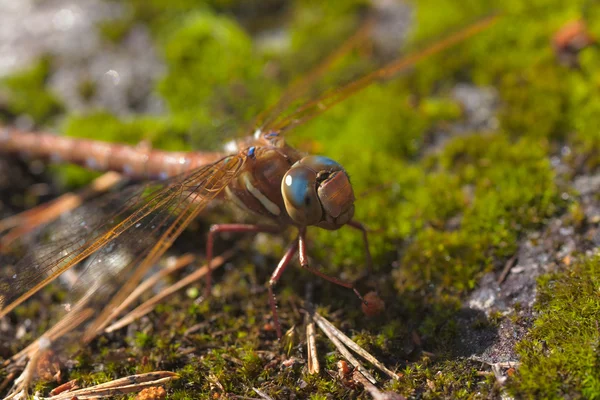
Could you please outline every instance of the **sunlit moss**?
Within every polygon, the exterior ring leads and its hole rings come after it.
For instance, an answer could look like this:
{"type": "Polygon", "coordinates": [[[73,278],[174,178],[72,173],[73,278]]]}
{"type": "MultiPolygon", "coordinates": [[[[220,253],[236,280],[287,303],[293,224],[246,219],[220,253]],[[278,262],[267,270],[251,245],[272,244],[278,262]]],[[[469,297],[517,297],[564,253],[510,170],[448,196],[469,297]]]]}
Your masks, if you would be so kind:
{"type": "MultiPolygon", "coordinates": [[[[209,125],[205,109],[211,107],[215,109],[219,107],[238,109],[233,103],[246,96],[252,97],[257,93],[246,93],[250,85],[260,72],[259,58],[255,58],[250,37],[231,20],[221,16],[216,16],[210,13],[196,13],[184,19],[182,27],[174,32],[166,41],[164,50],[168,68],[168,72],[159,84],[158,90],[166,100],[172,112],[193,116],[198,124],[209,125]],[[237,86],[237,91],[231,90],[237,86]]],[[[258,110],[254,107],[244,112],[256,114],[258,110]]],[[[262,106],[258,103],[255,107],[262,106]]]]}
{"type": "Polygon", "coordinates": [[[4,91],[7,101],[5,105],[7,111],[14,116],[27,115],[35,121],[40,123],[45,122],[58,114],[62,111],[62,106],[56,95],[47,88],[47,80],[51,67],[50,59],[43,58],[34,65],[11,76],[0,79],[0,93],[4,91]]]}
{"type": "Polygon", "coordinates": [[[578,262],[567,271],[542,277],[538,286],[538,301],[535,309],[540,313],[526,339],[519,344],[518,349],[522,362],[515,379],[511,384],[511,391],[519,397],[556,399],[570,397],[597,398],[600,394],[600,380],[597,373],[600,363],[599,347],[600,343],[600,332],[598,328],[598,315],[600,315],[600,258],[596,256],[588,260],[578,262]]]}

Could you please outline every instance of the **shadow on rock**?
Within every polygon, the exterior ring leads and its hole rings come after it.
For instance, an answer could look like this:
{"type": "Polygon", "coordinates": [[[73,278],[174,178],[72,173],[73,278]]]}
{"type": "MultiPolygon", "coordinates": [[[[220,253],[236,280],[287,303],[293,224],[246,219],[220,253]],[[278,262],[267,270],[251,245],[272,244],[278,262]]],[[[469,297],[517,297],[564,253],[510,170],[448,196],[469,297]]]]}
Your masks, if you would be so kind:
{"type": "Polygon", "coordinates": [[[455,316],[453,321],[457,330],[454,342],[450,349],[451,353],[450,357],[465,357],[478,356],[482,354],[496,343],[499,338],[498,327],[493,324],[482,311],[468,308],[461,308],[455,316]]]}

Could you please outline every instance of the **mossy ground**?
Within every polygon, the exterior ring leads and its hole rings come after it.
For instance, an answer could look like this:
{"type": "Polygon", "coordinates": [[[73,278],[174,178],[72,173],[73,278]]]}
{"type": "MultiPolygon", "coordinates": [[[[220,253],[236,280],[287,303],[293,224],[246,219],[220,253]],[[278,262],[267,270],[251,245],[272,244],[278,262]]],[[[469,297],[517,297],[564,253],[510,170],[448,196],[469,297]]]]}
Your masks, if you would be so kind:
{"type": "MultiPolygon", "coordinates": [[[[527,3],[511,0],[496,3],[428,0],[415,2],[414,28],[408,43],[420,43],[496,10],[503,16],[492,28],[460,45],[418,64],[407,76],[375,84],[290,133],[290,141],[311,152],[325,154],[341,162],[349,172],[358,197],[356,218],[369,225],[374,264],[372,273],[358,281],[360,291],[376,289],[387,304],[384,315],[366,320],[352,294],[322,281],[315,281],[315,300],[332,320],[387,365],[401,372],[401,381],[384,383],[382,388],[417,398],[493,398],[506,390],[522,398],[600,397],[597,319],[600,315],[598,258],[585,259],[541,278],[532,330],[516,347],[522,363],[506,388],[500,387],[487,366],[456,353],[459,317],[465,299],[486,273],[498,273],[529,232],[543,229],[552,217],[568,213],[576,226],[598,224],[577,218],[578,201],[569,186],[576,174],[594,174],[600,165],[600,86],[600,48],[591,45],[579,53],[576,68],[560,65],[551,45],[552,35],[569,20],[584,19],[590,31],[600,38],[600,6],[593,2],[540,0],[527,3]],[[468,116],[452,92],[458,82],[494,88],[499,95],[496,130],[453,129],[468,116]],[[551,160],[561,154],[568,172],[557,172],[551,160]],[[435,141],[441,131],[445,142],[435,141]]],[[[304,1],[263,3],[259,17],[252,18],[240,1],[211,1],[199,7],[195,1],[164,2],[128,0],[129,11],[119,20],[99,26],[105,41],[118,44],[137,23],[148,25],[165,59],[166,72],[155,88],[168,107],[165,115],[119,118],[96,109],[79,116],[62,112],[58,94],[49,93],[44,81],[52,62],[47,59],[0,85],[8,93],[1,117],[7,121],[26,113],[38,126],[76,136],[135,143],[147,138],[157,147],[171,149],[214,148],[279,97],[285,86],[351,34],[368,7],[368,1],[330,2],[304,1]],[[285,27],[287,38],[277,46],[256,32],[285,27]]],[[[179,372],[183,378],[170,385],[171,398],[214,398],[214,393],[254,396],[254,386],[277,398],[367,398],[367,394],[345,386],[328,375],[308,376],[302,328],[286,346],[277,342],[270,327],[264,283],[285,244],[275,240],[264,250],[247,250],[226,273],[218,275],[214,298],[199,305],[193,304],[193,293],[181,294],[123,332],[102,336],[81,352],[69,374],[89,384],[134,373],[163,369],[179,372]],[[291,356],[299,360],[286,367],[281,361],[291,356]]],[[[326,232],[310,230],[314,260],[328,274],[356,280],[365,271],[360,236],[349,230],[326,232]]],[[[312,275],[294,270],[287,272],[277,288],[284,327],[301,324],[302,316],[296,313],[312,275]]],[[[347,78],[343,71],[366,69],[378,63],[376,51],[364,49],[343,59],[324,87],[334,87],[347,78]]],[[[517,313],[478,315],[470,328],[483,333],[493,329],[505,318],[516,318],[517,313]]],[[[334,369],[338,357],[323,337],[318,343],[325,369],[334,369]]],[[[81,169],[59,170],[68,186],[76,186],[90,178],[81,169]]],[[[40,315],[39,303],[34,302],[15,314],[15,320],[40,315]]],[[[198,231],[185,234],[179,251],[198,245],[198,231]]]]}

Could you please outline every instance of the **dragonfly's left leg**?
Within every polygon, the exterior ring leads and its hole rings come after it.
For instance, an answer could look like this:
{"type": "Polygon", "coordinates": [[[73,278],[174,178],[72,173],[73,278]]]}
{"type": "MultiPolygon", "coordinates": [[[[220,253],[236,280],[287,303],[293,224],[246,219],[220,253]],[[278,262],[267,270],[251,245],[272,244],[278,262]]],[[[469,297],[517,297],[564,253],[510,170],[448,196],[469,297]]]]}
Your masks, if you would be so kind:
{"type": "Polygon", "coordinates": [[[310,272],[324,279],[343,287],[345,287],[353,290],[357,297],[365,304],[367,303],[354,286],[353,283],[347,282],[337,278],[325,274],[314,268],[309,265],[307,252],[306,247],[306,229],[301,229],[299,234],[298,243],[299,260],[302,267],[306,269],[310,272]]]}

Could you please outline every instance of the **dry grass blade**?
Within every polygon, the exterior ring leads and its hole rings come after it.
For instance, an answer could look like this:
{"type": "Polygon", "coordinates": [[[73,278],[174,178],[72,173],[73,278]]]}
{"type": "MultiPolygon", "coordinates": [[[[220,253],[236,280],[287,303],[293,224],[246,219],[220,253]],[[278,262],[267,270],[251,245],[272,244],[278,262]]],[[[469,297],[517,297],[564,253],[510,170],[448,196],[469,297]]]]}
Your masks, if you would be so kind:
{"type": "MultiPolygon", "coordinates": [[[[323,331],[335,344],[336,341],[342,345],[342,347],[346,346],[365,359],[373,364],[373,365],[393,379],[397,380],[399,379],[398,375],[386,367],[373,356],[367,352],[354,342],[347,336],[322,316],[315,312],[314,314],[314,318],[316,322],[323,331]],[[333,336],[335,340],[332,339],[333,336]]],[[[373,380],[369,379],[372,383],[376,383],[374,379],[373,380]]],[[[352,362],[349,358],[348,361],[352,362]]],[[[360,368],[364,369],[362,366],[360,368]]],[[[359,369],[362,373],[363,371],[359,369]]]]}
{"type": "Polygon", "coordinates": [[[8,373],[7,375],[0,385],[0,392],[3,392],[8,386],[16,377],[17,372],[13,372],[15,371],[8,373]]]}
{"type": "Polygon", "coordinates": [[[140,297],[140,295],[170,274],[188,265],[194,261],[195,257],[190,254],[186,254],[180,257],[179,257],[157,273],[153,275],[139,284],[123,302],[113,309],[108,319],[110,322],[116,318],[131,304],[140,297]]]}
{"type": "Polygon", "coordinates": [[[115,318],[125,309],[137,299],[138,299],[141,294],[156,284],[162,279],[174,272],[190,264],[196,259],[192,254],[185,254],[182,256],[177,258],[164,268],[139,284],[131,294],[117,307],[111,312],[111,319],[115,318]]]}
{"type": "Polygon", "coordinates": [[[366,378],[372,383],[375,384],[378,382],[375,379],[362,365],[350,352],[342,342],[337,337],[334,332],[335,328],[331,325],[325,323],[326,320],[315,312],[315,319],[317,324],[325,334],[331,341],[342,355],[345,358],[366,378]]]}
{"type": "Polygon", "coordinates": [[[90,399],[121,395],[138,392],[147,387],[156,386],[161,385],[179,377],[177,374],[167,371],[158,371],[156,372],[134,375],[90,387],[62,393],[58,395],[45,398],[45,400],[69,400],[74,398],[81,399],[90,399]]]}
{"type": "Polygon", "coordinates": [[[261,399],[268,400],[273,400],[273,398],[269,396],[265,393],[258,389],[254,387],[253,386],[253,391],[259,395],[261,399]]]}
{"type": "Polygon", "coordinates": [[[499,285],[503,283],[508,276],[510,272],[514,266],[517,260],[517,253],[515,253],[505,264],[505,265],[501,273],[497,279],[497,282],[499,285]]]}
{"type": "Polygon", "coordinates": [[[54,396],[62,393],[68,391],[76,390],[80,388],[78,385],[78,381],[77,379],[73,379],[73,380],[68,381],[63,384],[58,386],[51,391],[49,395],[54,396]]]}
{"type": "MultiPolygon", "coordinates": [[[[172,285],[166,288],[156,295],[136,308],[119,320],[107,327],[104,331],[108,333],[119,329],[125,326],[147,314],[153,310],[155,306],[167,297],[204,277],[208,271],[206,264],[193,273],[184,278],[172,285]]],[[[225,261],[232,257],[236,250],[235,248],[217,257],[213,258],[211,265],[211,272],[223,265],[225,261]]]]}
{"type": "Polygon", "coordinates": [[[367,380],[362,374],[355,370],[353,374],[353,379],[357,382],[359,382],[372,397],[375,400],[405,400],[405,397],[396,393],[388,392],[384,392],[380,391],[377,387],[367,380]]]}
{"type": "Polygon", "coordinates": [[[311,313],[306,313],[305,318],[306,327],[307,347],[308,368],[309,374],[318,374],[320,371],[320,365],[318,359],[316,343],[316,333],[314,320],[311,313]]]}

